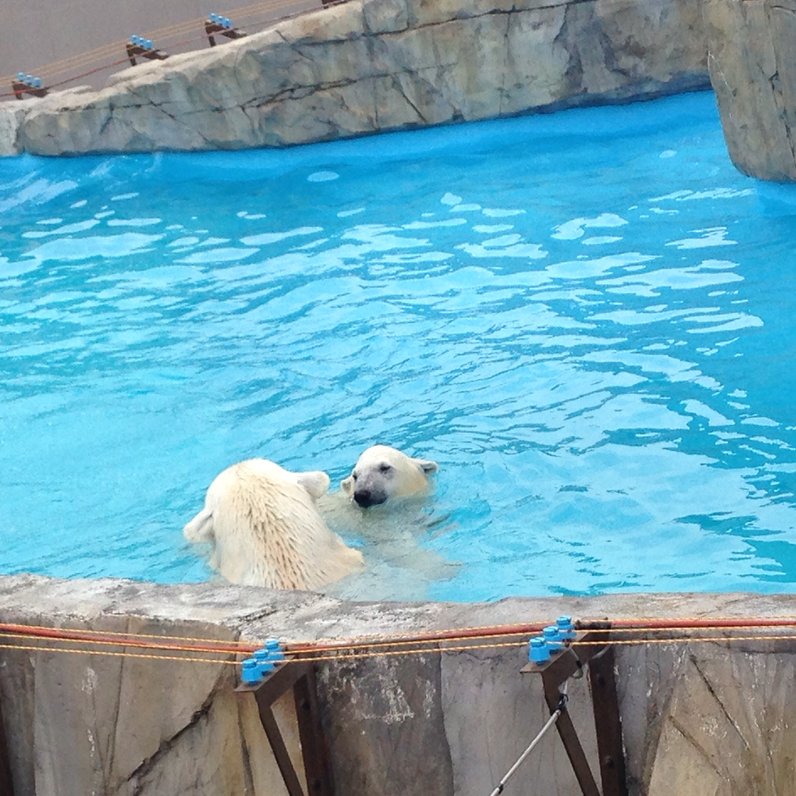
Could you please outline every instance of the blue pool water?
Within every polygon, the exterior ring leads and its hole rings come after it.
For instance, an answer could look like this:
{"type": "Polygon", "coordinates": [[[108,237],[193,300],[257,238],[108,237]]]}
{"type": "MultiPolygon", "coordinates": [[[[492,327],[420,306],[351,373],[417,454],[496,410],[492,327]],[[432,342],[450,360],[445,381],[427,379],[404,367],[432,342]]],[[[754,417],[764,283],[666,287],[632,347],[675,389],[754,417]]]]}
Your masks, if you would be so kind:
{"type": "Polygon", "coordinates": [[[167,582],[198,581],[212,575],[181,537],[181,526],[198,510],[211,477],[233,461],[261,455],[292,469],[325,469],[339,482],[365,446],[383,441],[440,463],[435,493],[393,548],[378,544],[378,522],[396,522],[383,512],[339,530],[372,561],[368,572],[339,586],[347,597],[488,600],[504,596],[675,590],[793,591],[796,580],[796,253],[796,195],[787,187],[766,186],[739,174],[728,161],[712,94],[702,93],[628,106],[581,110],[277,151],[220,154],[0,160],[0,570],[70,577],[119,576],[167,582]]]}

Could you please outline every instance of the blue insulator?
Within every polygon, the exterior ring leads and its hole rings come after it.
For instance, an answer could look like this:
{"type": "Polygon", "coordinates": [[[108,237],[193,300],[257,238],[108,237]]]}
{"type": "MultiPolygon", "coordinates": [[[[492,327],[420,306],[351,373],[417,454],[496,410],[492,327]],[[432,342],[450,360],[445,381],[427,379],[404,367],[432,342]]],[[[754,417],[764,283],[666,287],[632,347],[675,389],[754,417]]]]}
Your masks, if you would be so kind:
{"type": "Polygon", "coordinates": [[[232,27],[232,23],[230,19],[226,17],[224,17],[222,23],[224,27],[229,29],[232,27]]]}
{"type": "Polygon", "coordinates": [[[153,41],[147,38],[144,42],[143,46],[144,46],[148,49],[153,49],[153,41]]]}
{"type": "Polygon", "coordinates": [[[254,652],[253,656],[259,671],[261,678],[274,671],[275,667],[271,659],[270,654],[264,647],[254,652]]]}
{"type": "Polygon", "coordinates": [[[27,85],[32,86],[33,86],[33,80],[34,80],[33,76],[29,74],[25,74],[25,78],[24,81],[27,85]]]}
{"type": "Polygon", "coordinates": [[[265,640],[265,649],[269,652],[271,661],[281,661],[285,659],[284,652],[278,640],[274,638],[270,638],[265,640]]]}
{"type": "Polygon", "coordinates": [[[559,616],[556,621],[556,625],[560,638],[566,640],[570,640],[576,638],[576,632],[570,616],[559,616]]]}
{"type": "Polygon", "coordinates": [[[42,82],[41,78],[37,77],[34,77],[32,83],[33,87],[38,89],[42,87],[42,82]]]}
{"type": "Polygon", "coordinates": [[[556,626],[548,626],[543,629],[543,637],[549,648],[551,653],[560,651],[564,646],[563,642],[560,637],[556,626]]]}
{"type": "Polygon", "coordinates": [[[263,679],[257,661],[253,658],[249,658],[242,661],[241,675],[241,679],[244,684],[251,685],[258,683],[263,679]]]}
{"type": "Polygon", "coordinates": [[[211,21],[219,25],[221,17],[218,14],[214,13],[210,13],[209,17],[211,21]]]}
{"type": "Polygon", "coordinates": [[[543,637],[534,637],[530,639],[529,646],[529,660],[534,663],[539,664],[546,663],[550,658],[550,653],[547,645],[543,637]]]}
{"type": "Polygon", "coordinates": [[[18,72],[17,75],[17,80],[20,82],[24,82],[25,75],[26,74],[22,72],[18,72]]]}

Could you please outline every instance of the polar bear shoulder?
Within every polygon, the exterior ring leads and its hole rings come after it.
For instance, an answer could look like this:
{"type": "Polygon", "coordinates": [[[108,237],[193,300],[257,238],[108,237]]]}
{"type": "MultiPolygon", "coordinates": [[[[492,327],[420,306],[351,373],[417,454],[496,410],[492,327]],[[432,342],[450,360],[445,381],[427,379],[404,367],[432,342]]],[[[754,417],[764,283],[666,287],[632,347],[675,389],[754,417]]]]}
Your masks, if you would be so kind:
{"type": "Polygon", "coordinates": [[[328,490],[329,478],[323,471],[291,472],[266,459],[250,459],[231,466],[220,473],[207,490],[204,507],[184,528],[184,537],[193,542],[209,542],[212,547],[211,563],[225,579],[233,583],[284,589],[315,589],[337,580],[361,568],[363,564],[361,552],[347,546],[340,537],[327,527],[314,502],[328,490]]]}

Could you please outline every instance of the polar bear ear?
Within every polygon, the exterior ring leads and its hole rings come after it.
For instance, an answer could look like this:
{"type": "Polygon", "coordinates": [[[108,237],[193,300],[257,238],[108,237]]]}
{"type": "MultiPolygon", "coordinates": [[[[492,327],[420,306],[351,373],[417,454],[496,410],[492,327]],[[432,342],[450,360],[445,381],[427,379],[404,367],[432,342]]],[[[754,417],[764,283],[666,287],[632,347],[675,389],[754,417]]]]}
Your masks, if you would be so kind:
{"type": "Polygon", "coordinates": [[[426,474],[430,474],[436,472],[438,469],[438,464],[433,461],[415,458],[413,460],[416,465],[420,467],[422,471],[426,474]]]}
{"type": "Polygon", "coordinates": [[[342,480],[340,485],[343,492],[349,495],[352,493],[354,480],[352,476],[349,476],[342,480]]]}
{"type": "Polygon", "coordinates": [[[319,471],[307,471],[303,472],[295,473],[297,483],[305,489],[314,498],[319,498],[327,492],[330,484],[330,478],[325,472],[319,471]]]}

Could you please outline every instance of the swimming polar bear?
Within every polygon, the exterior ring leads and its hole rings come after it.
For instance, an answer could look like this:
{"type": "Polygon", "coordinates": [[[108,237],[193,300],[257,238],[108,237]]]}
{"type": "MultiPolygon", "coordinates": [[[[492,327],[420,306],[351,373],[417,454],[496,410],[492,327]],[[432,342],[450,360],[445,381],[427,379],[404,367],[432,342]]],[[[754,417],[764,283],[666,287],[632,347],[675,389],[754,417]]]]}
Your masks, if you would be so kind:
{"type": "Polygon", "coordinates": [[[325,472],[289,472],[270,460],[252,459],[231,466],[217,476],[207,490],[204,507],[183,529],[184,537],[192,542],[210,542],[213,546],[210,562],[226,580],[236,584],[261,586],[279,589],[315,589],[338,580],[364,566],[361,552],[347,546],[340,537],[329,529],[318,512],[315,501],[327,492],[330,480],[325,472]]]}
{"type": "Polygon", "coordinates": [[[428,475],[438,470],[438,464],[432,461],[410,457],[395,448],[384,445],[375,445],[365,450],[359,457],[350,475],[341,482],[341,488],[356,504],[363,508],[382,504],[394,498],[424,495],[429,489],[428,475]]]}

